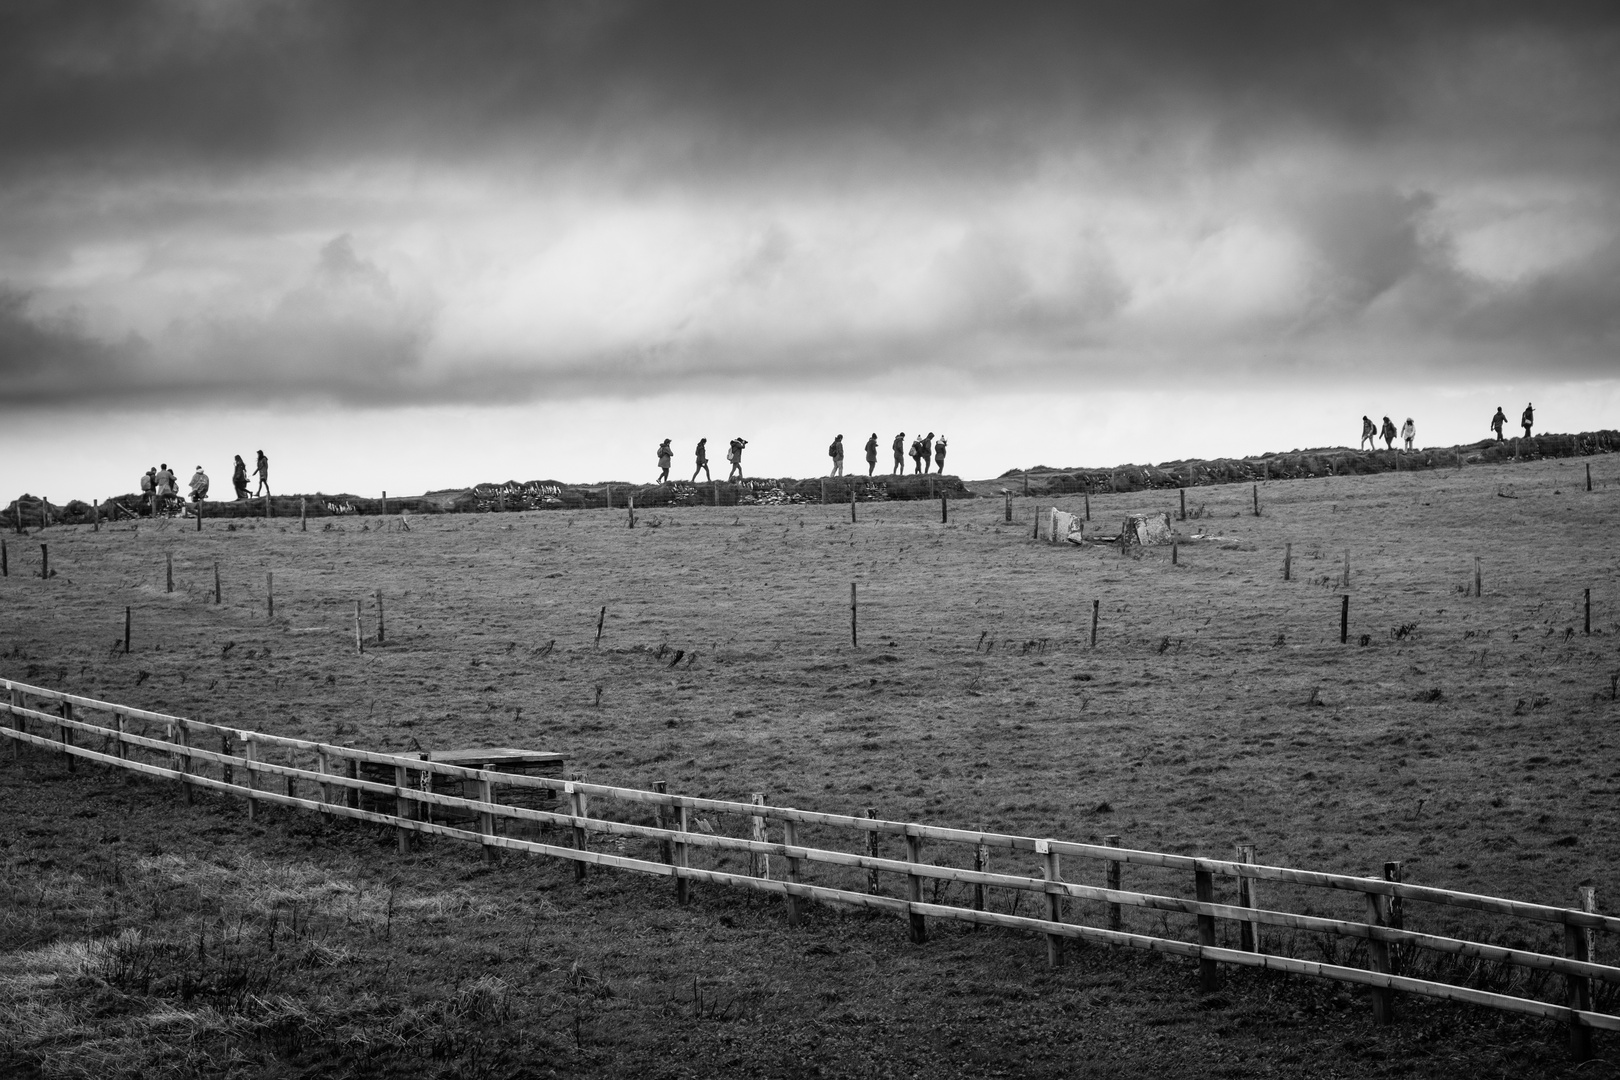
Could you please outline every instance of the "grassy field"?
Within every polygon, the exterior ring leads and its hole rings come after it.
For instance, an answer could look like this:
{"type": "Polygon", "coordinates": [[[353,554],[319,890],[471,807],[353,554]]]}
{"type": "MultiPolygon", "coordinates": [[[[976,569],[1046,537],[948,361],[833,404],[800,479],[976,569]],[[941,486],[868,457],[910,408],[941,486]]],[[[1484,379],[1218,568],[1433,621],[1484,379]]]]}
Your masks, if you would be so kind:
{"type": "MultiPolygon", "coordinates": [[[[51,529],[51,580],[39,579],[37,538],[9,537],[11,576],[0,583],[0,669],[7,677],[221,723],[386,750],[513,744],[561,751],[587,780],[727,798],[762,790],[776,804],[1084,840],[1119,833],[1127,846],[1223,856],[1249,841],[1262,861],[1362,874],[1403,859],[1408,880],[1563,905],[1584,882],[1611,911],[1620,893],[1619,565],[1612,537],[1620,464],[1600,456],[1586,493],[1583,459],[1263,484],[1256,518],[1247,486],[1190,489],[1180,554],[1037,545],[1028,538],[1036,500],[956,501],[944,526],[936,503],[841,506],[698,508],[644,512],[632,531],[619,511],[564,512],[324,521],[302,534],[294,522],[51,529]],[[353,654],[353,602],[374,635],[376,589],[387,606],[387,642],[353,654]],[[861,646],[849,645],[850,583],[859,586],[861,646]],[[1339,644],[1339,596],[1348,593],[1351,644],[1339,644]],[[113,648],[132,608],[132,653],[113,648]],[[1088,644],[1092,600],[1101,603],[1097,647],[1088,644]],[[274,572],[275,618],[266,619],[266,572],[274,572]],[[1293,581],[1282,581],[1283,545],[1293,544],[1293,581]],[[1584,589],[1592,593],[1592,635],[1583,634],[1584,589]],[[1484,595],[1467,595],[1478,556],[1484,595]],[[211,603],[216,559],[225,602],[211,603]]],[[[817,910],[803,929],[785,931],[779,904],[711,888],[678,910],[661,882],[604,872],[575,887],[569,867],[512,859],[489,871],[451,844],[395,859],[388,835],[276,814],[250,828],[237,805],[211,798],[184,809],[168,790],[34,757],[1,760],[0,1069],[49,1075],[185,1075],[613,1075],[633,1068],[651,1075],[1118,1075],[1614,1075],[1620,1049],[1574,1072],[1556,1027],[1403,1000],[1403,1023],[1374,1032],[1364,1002],[1333,985],[1233,973],[1222,996],[1199,998],[1192,967],[1092,947],[1050,972],[1038,938],[942,927],[927,947],[905,945],[903,921],[817,910]]],[[[1174,508],[1164,492],[1092,497],[1093,527],[1112,532],[1124,512],[1174,508]]],[[[1471,930],[1552,948],[1550,931],[1495,923],[1471,930]]],[[[1408,926],[1444,933],[1462,924],[1408,907],[1408,926]]],[[[1358,914],[1345,898],[1300,898],[1320,914],[1358,914]]],[[[1303,939],[1275,943],[1314,960],[1327,950],[1303,939]]],[[[1125,884],[1188,890],[1144,875],[1125,884]]]]}

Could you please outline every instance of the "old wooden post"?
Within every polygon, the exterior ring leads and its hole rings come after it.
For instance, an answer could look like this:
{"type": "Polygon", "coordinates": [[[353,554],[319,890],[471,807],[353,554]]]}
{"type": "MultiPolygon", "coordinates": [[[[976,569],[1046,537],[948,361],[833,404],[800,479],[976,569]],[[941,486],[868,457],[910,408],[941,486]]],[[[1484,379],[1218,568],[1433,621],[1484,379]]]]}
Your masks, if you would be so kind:
{"type": "Polygon", "coordinates": [[[267,602],[267,620],[273,620],[274,616],[273,581],[273,572],[266,572],[267,602]]]}
{"type": "MultiPolygon", "coordinates": [[[[567,782],[565,786],[565,793],[569,796],[570,806],[570,813],[577,822],[583,820],[587,815],[588,808],[585,794],[578,790],[574,782],[567,782]]],[[[573,840],[575,849],[584,852],[588,846],[587,832],[584,826],[576,823],[573,827],[573,840]]],[[[575,861],[575,874],[576,882],[581,882],[586,878],[587,866],[584,861],[575,861]]]]}
{"type": "Polygon", "coordinates": [[[1291,542],[1285,545],[1285,557],[1283,571],[1283,576],[1285,581],[1291,580],[1291,542]]]}
{"type": "Polygon", "coordinates": [[[354,603],[354,618],[353,623],[355,647],[357,655],[363,655],[363,637],[361,625],[361,602],[357,600],[354,603]]]}
{"type": "MultiPolygon", "coordinates": [[[[866,847],[868,857],[875,858],[879,857],[879,833],[876,829],[868,830],[866,847]]],[[[867,892],[874,895],[879,893],[879,871],[874,868],[869,868],[867,878],[867,892]]],[[[877,811],[875,807],[866,807],[864,812],[865,817],[869,819],[877,819],[877,811]]]]}
{"type": "Polygon", "coordinates": [[[850,619],[851,641],[852,647],[858,647],[858,611],[857,588],[856,583],[852,582],[850,589],[850,619]]]}
{"type": "MultiPolygon", "coordinates": [[[[232,784],[234,780],[234,770],[232,764],[228,762],[221,762],[221,773],[222,781],[226,784],[232,784]]],[[[228,733],[220,732],[220,753],[227,757],[231,755],[231,741],[228,733]]],[[[118,756],[123,757],[122,752],[118,756]]]]}
{"type": "Polygon", "coordinates": [[[41,542],[41,575],[42,579],[48,579],[50,576],[50,572],[48,560],[48,545],[41,542]]]}
{"type": "Polygon", "coordinates": [[[1100,600],[1094,600],[1093,604],[1090,631],[1090,647],[1095,648],[1097,640],[1097,635],[1099,618],[1100,604],[1100,600]]]}
{"type": "Polygon", "coordinates": [[[1032,530],[1032,539],[1039,539],[1039,529],[1041,518],[1041,509],[1037,507],[1034,514],[1034,522],[1032,530]]]}
{"type": "Polygon", "coordinates": [[[941,513],[941,524],[948,524],[948,497],[943,491],[940,495],[941,513]]]}
{"type": "Polygon", "coordinates": [[[1586,489],[1589,493],[1592,489],[1592,485],[1591,468],[1590,463],[1587,463],[1585,467],[1586,475],[1586,489]]]}
{"type": "Polygon", "coordinates": [[[856,523],[857,519],[856,500],[856,491],[854,485],[852,484],[849,491],[850,519],[851,523],[856,523]]]}
{"type": "Polygon", "coordinates": [[[182,775],[181,781],[184,798],[187,805],[191,805],[194,801],[193,788],[189,780],[183,778],[190,773],[192,761],[189,751],[189,732],[185,722],[181,721],[176,724],[174,740],[182,749],[176,756],[177,766],[182,775]]]}
{"type": "Polygon", "coordinates": [[[408,774],[405,765],[396,763],[395,768],[395,817],[401,823],[396,828],[396,849],[399,856],[407,855],[410,849],[411,831],[404,823],[410,817],[409,802],[406,793],[409,787],[408,774]]]}
{"type": "MultiPolygon", "coordinates": [[[[1117,859],[1109,859],[1105,869],[1105,887],[1116,892],[1121,891],[1122,877],[1122,863],[1117,859]]],[[[1107,923],[1110,930],[1118,931],[1122,929],[1122,905],[1110,902],[1107,906],[1107,923]]],[[[1104,846],[1115,848],[1121,847],[1121,837],[1116,834],[1104,835],[1104,846]]]]}
{"type": "Polygon", "coordinates": [[[1178,565],[1178,544],[1173,541],[1172,544],[1172,565],[1178,565]]]}
{"type": "MultiPolygon", "coordinates": [[[[678,904],[685,905],[689,903],[691,895],[690,880],[680,872],[689,865],[689,847],[684,841],[676,840],[673,845],[674,849],[676,894],[678,904]]],[[[678,834],[685,834],[689,832],[689,823],[688,808],[682,800],[678,806],[677,829],[678,834]]]]}
{"type": "MultiPolygon", "coordinates": [[[[120,760],[127,760],[127,747],[124,740],[127,733],[127,717],[120,709],[113,713],[117,733],[116,750],[117,755],[120,760]]],[[[228,744],[225,748],[225,752],[229,753],[228,744]]]]}
{"type": "Polygon", "coordinates": [[[221,585],[218,559],[213,562],[214,591],[213,602],[217,605],[221,603],[221,585]]]}
{"type": "MultiPolygon", "coordinates": [[[[1394,1019],[1394,1007],[1393,990],[1388,987],[1373,986],[1369,989],[1375,1025],[1383,1026],[1391,1024],[1394,1019]]],[[[1366,945],[1370,970],[1384,974],[1391,974],[1388,942],[1369,937],[1366,945]]],[[[1388,927],[1389,898],[1369,891],[1366,895],[1367,920],[1370,927],[1388,927]]]]}
{"type": "Polygon", "coordinates": [[[1474,559],[1474,589],[1476,598],[1482,598],[1482,584],[1481,559],[1477,555],[1474,559]]]}
{"type": "Polygon", "coordinates": [[[379,588],[374,594],[377,608],[377,641],[380,646],[385,640],[384,600],[382,592],[379,588]]]}
{"type": "Polygon", "coordinates": [[[1087,523],[1091,521],[1091,514],[1089,502],[1089,489],[1084,496],[1084,519],[1087,523]]]}
{"type": "Polygon", "coordinates": [[[627,505],[628,527],[632,529],[635,527],[635,518],[634,495],[632,493],[627,495],[627,505]]]}
{"type": "Polygon", "coordinates": [[[606,608],[604,604],[600,610],[598,623],[596,629],[595,644],[599,645],[603,630],[605,619],[605,612],[606,608]]]}
{"type": "MultiPolygon", "coordinates": [[[[1053,884],[1061,881],[1059,853],[1051,850],[1049,840],[1036,840],[1036,853],[1043,856],[1043,874],[1046,881],[1053,884]]],[[[1063,966],[1065,938],[1056,934],[1046,934],[1049,967],[1063,966]]],[[[1059,923],[1063,921],[1064,893],[1050,889],[1046,894],[1048,922],[1059,923]]]]}
{"type": "MultiPolygon", "coordinates": [[[[316,754],[317,771],[324,777],[329,771],[328,755],[325,749],[317,749],[316,754]]],[[[318,783],[320,794],[320,801],[324,804],[331,802],[331,788],[328,782],[323,780],[318,783]]]]}
{"type": "Polygon", "coordinates": [[[826,478],[823,476],[820,480],[820,501],[823,506],[827,503],[827,493],[826,478]]]}
{"type": "Polygon", "coordinates": [[[242,754],[246,775],[246,784],[248,791],[247,817],[250,822],[257,820],[257,800],[253,794],[257,789],[257,770],[252,767],[257,759],[256,745],[249,734],[244,733],[242,740],[242,754]]]}
{"type": "MultiPolygon", "coordinates": [[[[1219,985],[1218,965],[1215,960],[1199,956],[1199,979],[1201,992],[1207,994],[1216,991],[1219,985]]],[[[1214,903],[1213,873],[1205,870],[1195,870],[1195,897],[1198,902],[1206,904],[1214,903]]],[[[1198,942],[1201,947],[1214,947],[1216,943],[1215,918],[1211,915],[1199,914],[1197,918],[1198,942]]]]}
{"type": "Polygon", "coordinates": [[[166,553],[166,593],[173,593],[173,564],[172,553],[166,553]]]}
{"type": "Polygon", "coordinates": [[[1348,617],[1350,598],[1345,594],[1341,599],[1340,640],[1341,644],[1346,644],[1348,641],[1348,617]]]}
{"type": "MultiPolygon", "coordinates": [[[[754,877],[769,878],[769,854],[750,851],[749,856],[749,874],[754,877]]],[[[757,814],[751,816],[751,840],[762,843],[769,842],[765,818],[757,814]]],[[[760,792],[753,792],[750,797],[751,804],[755,806],[764,806],[765,796],[760,792]]]]}
{"type": "Polygon", "coordinates": [[[1258,498],[1258,484],[1252,485],[1253,509],[1253,516],[1260,516],[1260,508],[1258,498]]]}
{"type": "MultiPolygon", "coordinates": [[[[660,802],[654,805],[655,826],[663,831],[671,827],[669,810],[664,803],[660,802]]],[[[663,837],[659,842],[660,860],[667,865],[674,865],[674,858],[673,845],[669,837],[663,837]]],[[[654,781],[651,789],[661,795],[667,794],[667,781],[654,781]]]]}
{"type": "MultiPolygon", "coordinates": [[[[67,770],[70,773],[76,772],[76,757],[66,750],[73,745],[73,730],[67,723],[58,725],[60,742],[64,748],[67,770]]],[[[59,714],[65,721],[72,721],[74,712],[72,702],[62,701],[59,707],[59,714]]],[[[188,790],[188,803],[189,801],[189,787],[188,790]]]]}
{"type": "MultiPolygon", "coordinates": [[[[789,892],[787,899],[787,920],[789,926],[797,926],[801,920],[803,898],[789,892]]],[[[783,844],[791,850],[799,845],[798,830],[798,822],[791,818],[783,820],[783,844]]],[[[786,881],[792,884],[799,884],[801,860],[797,857],[790,854],[786,857],[786,881]]]]}
{"type": "MultiPolygon", "coordinates": [[[[1576,926],[1566,922],[1564,951],[1567,958],[1583,962],[1593,962],[1593,929],[1576,926]]],[[[1593,1054],[1591,1028],[1577,1017],[1571,1016],[1569,1023],[1570,1054],[1578,1061],[1590,1060],[1593,1054]]],[[[1566,975],[1567,988],[1566,1001],[1571,1010],[1590,1011],[1592,1007],[1591,979],[1586,976],[1566,975]]],[[[1596,913],[1595,887],[1581,886],[1576,889],[1576,909],[1588,913],[1596,913]]]]}
{"type": "MultiPolygon", "coordinates": [[[[1387,898],[1385,914],[1390,927],[1396,929],[1404,929],[1404,911],[1402,898],[1397,895],[1392,895],[1387,898]]],[[[1398,860],[1384,862],[1384,880],[1393,883],[1400,883],[1403,879],[1403,862],[1398,860]]],[[[1397,945],[1392,947],[1390,954],[1390,969],[1392,974],[1401,974],[1403,948],[1397,945]]]]}
{"type": "MultiPolygon", "coordinates": [[[[1253,952],[1260,952],[1260,924],[1256,921],[1250,920],[1240,923],[1240,947],[1242,951],[1253,952]]],[[[1238,906],[1253,908],[1258,907],[1255,886],[1255,879],[1240,875],[1237,880],[1238,884],[1238,906]]],[[[1236,862],[1250,864],[1256,863],[1256,849],[1254,844],[1237,844],[1236,849],[1236,862]]]]}
{"type": "MultiPolygon", "coordinates": [[[[307,497],[301,495],[300,500],[300,531],[307,531],[307,497]]],[[[386,502],[385,504],[385,513],[386,511],[386,502]]]]}
{"type": "Polygon", "coordinates": [[[1186,504],[1185,487],[1178,488],[1180,501],[1179,520],[1186,521],[1186,504]]]}
{"type": "Polygon", "coordinates": [[[9,561],[7,548],[4,540],[0,538],[0,577],[9,577],[9,561]]]}
{"type": "MultiPolygon", "coordinates": [[[[495,836],[496,824],[493,812],[481,811],[479,815],[480,832],[485,837],[491,839],[495,836]]],[[[478,779],[479,800],[487,804],[494,804],[495,800],[493,782],[486,776],[478,779]]],[[[498,861],[499,848],[486,840],[482,848],[484,864],[493,865],[498,861]]],[[[486,763],[481,766],[485,773],[493,772],[494,763],[486,763]]]]}
{"type": "Polygon", "coordinates": [[[126,605],[124,625],[123,646],[123,651],[126,656],[130,652],[131,625],[131,608],[126,605]]]}
{"type": "MultiPolygon", "coordinates": [[[[978,873],[989,873],[990,854],[988,845],[984,843],[982,837],[974,848],[974,870],[978,873]]],[[[974,883],[972,908],[977,911],[986,911],[986,886],[982,883],[974,883]]],[[[977,823],[972,826],[974,830],[982,832],[982,824],[977,823]]],[[[976,930],[980,924],[974,924],[976,930]]]]}
{"type": "Polygon", "coordinates": [[[1591,607],[1590,592],[1590,588],[1586,588],[1584,592],[1584,624],[1583,633],[1588,636],[1591,634],[1590,626],[1591,607]]]}
{"type": "Polygon", "coordinates": [[[1004,499],[1004,519],[1006,523],[1012,523],[1011,492],[1007,489],[1003,489],[1004,499]]]}
{"type": "Polygon", "coordinates": [[[93,531],[99,532],[99,524],[100,520],[99,507],[99,500],[93,500],[93,531]]]}
{"type": "MultiPolygon", "coordinates": [[[[924,944],[927,940],[927,931],[925,917],[913,909],[908,907],[909,936],[912,944],[924,944]]],[[[915,827],[907,824],[905,838],[907,863],[913,865],[922,864],[922,838],[913,831],[915,827]]],[[[913,873],[907,873],[906,895],[908,904],[913,905],[922,903],[922,877],[913,873]]]]}

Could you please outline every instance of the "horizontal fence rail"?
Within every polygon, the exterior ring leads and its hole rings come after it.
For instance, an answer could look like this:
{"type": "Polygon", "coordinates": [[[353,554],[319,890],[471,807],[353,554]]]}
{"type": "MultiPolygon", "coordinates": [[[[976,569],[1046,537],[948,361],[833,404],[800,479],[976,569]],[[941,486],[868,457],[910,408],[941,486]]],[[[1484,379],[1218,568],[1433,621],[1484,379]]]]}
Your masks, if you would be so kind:
{"type": "Polygon", "coordinates": [[[1579,908],[1539,904],[1403,882],[1397,873],[1375,878],[1266,865],[1250,861],[1213,859],[1100,845],[773,806],[757,794],[751,802],[694,797],[436,761],[427,756],[382,753],[222,726],[0,679],[1,735],[17,755],[24,745],[122,770],[180,784],[188,798],[198,789],[247,799],[250,816],[261,805],[290,807],[394,828],[403,853],[416,836],[432,835],[480,845],[489,860],[501,849],[570,860],[580,876],[592,864],[671,878],[684,902],[694,881],[782,895],[794,923],[805,900],[884,910],[907,916],[913,940],[924,941],[928,918],[1024,930],[1046,936],[1050,963],[1061,964],[1065,941],[1090,941],[1182,956],[1199,962],[1202,989],[1215,989],[1217,963],[1285,971],[1370,987],[1377,1021],[1391,1019],[1393,990],[1566,1022],[1576,1058],[1590,1057],[1592,1030],[1620,1031],[1620,1015],[1593,1008],[1594,986],[1620,987],[1620,968],[1597,962],[1596,935],[1620,933],[1620,918],[1598,914],[1592,890],[1582,890],[1579,908]],[[1562,925],[1563,954],[1405,928],[1408,900],[1450,910],[1562,925]],[[1464,979],[1515,970],[1564,979],[1564,1003],[1400,973],[1418,949],[1456,960],[1464,979]],[[1263,906],[1254,896],[1259,883],[1361,895],[1365,918],[1336,918],[1263,906]],[[1265,950],[1260,927],[1322,935],[1365,949],[1367,967],[1309,960],[1265,950]],[[1192,898],[1123,887],[1119,878],[1125,866],[1192,877],[1192,898]],[[1101,862],[1108,882],[1101,887],[1063,878],[1063,857],[1101,862]],[[801,829],[853,831],[863,850],[849,851],[800,840],[801,829]],[[1126,909],[1159,914],[1162,934],[1146,934],[1122,928],[1126,909]],[[925,841],[967,853],[973,868],[922,859],[925,841]],[[697,852],[707,852],[723,865],[733,854],[748,859],[748,873],[691,865],[697,852]],[[719,833],[698,813],[739,818],[751,828],[747,837],[719,833]],[[1038,863],[1037,874],[989,870],[992,853],[1038,863]],[[1168,937],[1170,916],[1190,916],[1196,941],[1168,937]],[[1215,879],[1237,881],[1239,904],[1216,902],[1215,879]],[[603,804],[653,813],[653,823],[603,814],[603,804]],[[1220,946],[1217,925],[1239,928],[1242,948],[1220,946]],[[940,903],[940,891],[966,888],[971,905],[940,903]],[[991,889],[1013,895],[1011,911],[989,910],[991,889]],[[843,885],[803,880],[812,866],[829,876],[844,871],[843,885]],[[884,857],[878,847],[884,838],[903,841],[904,858],[884,857]],[[1070,903],[1095,913],[1106,926],[1071,920],[1070,903]],[[511,835],[518,828],[568,838],[565,844],[511,835]],[[632,841],[651,846],[651,859],[620,853],[632,841]],[[882,876],[903,882],[903,896],[886,895],[882,876]],[[461,796],[433,790],[435,778],[463,789],[461,796]],[[1018,914],[1019,897],[1028,897],[1036,914],[1018,914]],[[768,838],[772,824],[780,829],[781,842],[768,838]]]}

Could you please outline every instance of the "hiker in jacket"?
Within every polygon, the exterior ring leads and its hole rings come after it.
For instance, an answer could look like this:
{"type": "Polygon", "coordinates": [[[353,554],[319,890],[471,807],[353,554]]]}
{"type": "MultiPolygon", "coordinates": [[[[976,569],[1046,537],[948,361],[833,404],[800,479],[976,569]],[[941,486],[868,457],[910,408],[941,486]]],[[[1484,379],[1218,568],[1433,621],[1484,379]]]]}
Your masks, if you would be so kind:
{"type": "Polygon", "coordinates": [[[1504,426],[1507,422],[1507,418],[1502,408],[1499,406],[1494,415],[1490,423],[1490,427],[1495,433],[1497,442],[1504,442],[1503,431],[1504,426]]]}
{"type": "Polygon", "coordinates": [[[1525,439],[1530,437],[1534,419],[1533,403],[1527,405],[1521,416],[1521,422],[1525,439]]]}
{"type": "Polygon", "coordinates": [[[905,433],[901,432],[895,436],[892,445],[894,463],[893,474],[904,474],[904,461],[905,433]]]}
{"type": "Polygon", "coordinates": [[[1396,430],[1390,418],[1385,415],[1381,429],[1381,435],[1386,442],[1386,449],[1392,449],[1394,439],[1396,436],[1396,430]]]}
{"type": "Polygon", "coordinates": [[[842,434],[838,434],[828,448],[828,453],[832,460],[832,469],[831,476],[843,476],[844,451],[842,434]]]}
{"type": "Polygon", "coordinates": [[[920,436],[913,439],[908,450],[909,455],[913,461],[913,474],[920,474],[922,470],[921,465],[921,448],[922,440],[920,436]]]}
{"type": "Polygon", "coordinates": [[[248,474],[243,458],[239,455],[235,455],[232,479],[236,500],[245,500],[250,497],[248,489],[248,474]]]}
{"type": "Polygon", "coordinates": [[[865,454],[868,465],[868,473],[869,477],[873,475],[877,458],[878,444],[878,439],[874,431],[865,445],[865,454]]]}
{"type": "Polygon", "coordinates": [[[1410,452],[1414,449],[1415,433],[1415,425],[1413,419],[1408,416],[1403,425],[1401,431],[1401,436],[1403,440],[1405,452],[1410,452]]]}
{"type": "Polygon", "coordinates": [[[706,438],[700,438],[696,446],[695,453],[696,465],[692,479],[694,483],[699,472],[703,473],[706,480],[712,481],[712,476],[710,475],[706,450],[706,438]]]}
{"type": "Polygon", "coordinates": [[[932,464],[934,433],[930,431],[923,439],[921,445],[921,460],[923,467],[922,472],[928,473],[932,464]]]}
{"type": "Polygon", "coordinates": [[[731,470],[728,476],[728,480],[741,480],[743,476],[741,461],[743,451],[747,444],[747,440],[737,436],[729,444],[727,458],[731,465],[731,470]]]}
{"type": "Polygon", "coordinates": [[[1376,427],[1369,417],[1364,414],[1363,419],[1361,440],[1358,444],[1358,451],[1364,443],[1368,449],[1376,450],[1376,427]]]}
{"type": "Polygon", "coordinates": [[[936,471],[942,475],[944,470],[947,450],[947,445],[945,437],[941,436],[938,440],[935,449],[935,453],[936,471]]]}
{"type": "Polygon", "coordinates": [[[666,438],[658,447],[656,454],[660,470],[660,474],[656,482],[661,484],[668,482],[670,467],[673,455],[670,439],[666,438]]]}

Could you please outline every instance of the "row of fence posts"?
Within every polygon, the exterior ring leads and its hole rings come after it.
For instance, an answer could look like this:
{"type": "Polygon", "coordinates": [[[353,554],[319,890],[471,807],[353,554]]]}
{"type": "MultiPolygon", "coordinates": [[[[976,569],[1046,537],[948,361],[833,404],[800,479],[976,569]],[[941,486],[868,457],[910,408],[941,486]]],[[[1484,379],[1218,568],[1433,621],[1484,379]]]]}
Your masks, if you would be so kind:
{"type": "MultiPolygon", "coordinates": [[[[654,807],[655,826],[676,833],[659,841],[659,860],[674,868],[676,900],[683,906],[691,901],[690,879],[679,872],[690,864],[688,847],[678,836],[691,830],[686,806],[670,808],[660,803],[654,807]]],[[[189,729],[185,723],[168,720],[164,737],[177,747],[168,757],[187,804],[192,804],[194,787],[185,777],[191,772],[189,729]]],[[[1366,892],[1366,923],[1372,927],[1405,928],[1401,898],[1366,892]]],[[[1594,930],[1565,924],[1564,955],[1580,962],[1595,962],[1594,930]]],[[[397,852],[409,854],[414,830],[402,823],[418,819],[425,804],[409,802],[407,796],[395,799],[397,852]]],[[[1368,966],[1373,972],[1400,975],[1399,955],[1386,942],[1367,937],[1368,966]]],[[[1592,1006],[1591,978],[1566,975],[1568,1008],[1588,1012],[1592,1006]]],[[[1373,986],[1369,994],[1375,1024],[1388,1025],[1395,1020],[1393,989],[1373,986]]],[[[1570,1052],[1580,1062],[1592,1056],[1591,1029],[1572,1016],[1569,1025],[1570,1052]]],[[[1035,841],[1035,854],[1042,859],[1042,876],[1049,882],[1062,882],[1060,857],[1043,839],[1035,841]]],[[[588,800],[575,779],[563,784],[568,814],[580,821],[589,818],[588,800]]],[[[1258,920],[1238,920],[1240,951],[1264,952],[1258,920]]],[[[1194,870],[1194,897],[1199,903],[1216,904],[1213,871],[1194,870]]],[[[1236,907],[1260,908],[1256,879],[1238,876],[1236,907]]],[[[1211,993],[1219,988],[1218,961],[1199,957],[1200,992],[1211,993]]],[[[1054,889],[1046,894],[1045,920],[1066,923],[1067,896],[1054,889]]],[[[1198,945],[1209,948],[1218,946],[1215,915],[1196,915],[1198,945]]],[[[221,754],[259,761],[256,739],[243,737],[240,755],[231,755],[231,735],[221,731],[221,754]]],[[[906,863],[922,865],[922,836],[908,827],[903,836],[906,863]]],[[[928,941],[926,916],[908,907],[908,936],[914,944],[928,941]]],[[[246,816],[250,822],[258,819],[257,774],[247,769],[246,816]]],[[[1048,965],[1064,965],[1066,937],[1046,934],[1048,965]]],[[[905,898],[909,906],[923,903],[923,875],[906,874],[905,898]]],[[[769,854],[749,853],[748,876],[771,879],[769,854]]],[[[1122,862],[1112,859],[1105,862],[1105,887],[1122,892],[1122,862]]],[[[126,760],[127,716],[115,709],[117,758],[126,760]]],[[[1597,913],[1595,887],[1581,886],[1576,889],[1577,910],[1597,913]]],[[[1106,902],[1104,920],[1108,930],[1123,930],[1122,904],[1106,902]]],[[[761,813],[750,817],[750,838],[757,842],[769,842],[768,823],[761,813]]],[[[989,846],[979,842],[973,849],[973,869],[980,874],[990,872],[989,846]]],[[[76,771],[76,757],[65,749],[73,745],[73,728],[57,724],[69,772],[76,771]]],[[[790,894],[785,898],[788,925],[801,922],[803,899],[790,894]]],[[[402,796],[413,786],[406,763],[395,763],[394,782],[402,796]]],[[[496,836],[495,814],[480,810],[477,831],[486,838],[496,836]]],[[[1245,843],[1235,845],[1235,863],[1256,864],[1256,846],[1245,843]]],[[[788,855],[781,881],[800,882],[801,860],[788,855]]],[[[588,829],[577,824],[570,827],[575,850],[588,851],[588,829]]],[[[784,846],[800,846],[796,821],[782,821],[784,846]]],[[[1403,863],[1384,862],[1383,881],[1403,882],[1403,863]]],[[[987,910],[986,885],[973,884],[971,910],[987,910]]],[[[865,889],[870,896],[881,894],[880,870],[868,868],[865,889]]],[[[478,779],[478,802],[495,803],[492,780],[478,779]]],[[[868,831],[864,850],[870,858],[880,858],[879,832],[868,831]]],[[[331,775],[329,756],[320,748],[315,769],[322,776],[331,775]]],[[[344,805],[359,808],[361,795],[356,788],[344,787],[344,805]]],[[[60,701],[57,714],[70,723],[76,718],[73,702],[60,701]]],[[[498,859],[498,847],[482,843],[482,858],[491,864],[498,859]]],[[[321,803],[332,803],[331,785],[319,781],[321,803]]],[[[359,779],[358,762],[349,758],[345,771],[348,779],[359,779]]],[[[285,796],[296,797],[296,777],[284,777],[285,796]]],[[[1103,837],[1105,847],[1120,848],[1122,837],[1112,833],[1103,837]]],[[[14,687],[9,698],[13,707],[24,707],[23,693],[14,687]]],[[[575,881],[586,879],[588,863],[576,860],[575,881]]],[[[432,773],[420,769],[420,788],[430,790],[432,773]]],[[[749,804],[764,809],[765,793],[753,792],[749,804]]],[[[224,783],[234,782],[230,764],[221,764],[224,783]]],[[[652,791],[667,796],[667,781],[653,782],[652,791]]],[[[877,808],[864,807],[864,818],[877,820],[877,808]]],[[[21,753],[21,742],[12,741],[13,759],[21,753]]],[[[485,763],[481,770],[492,773],[494,765],[485,763]]]]}

